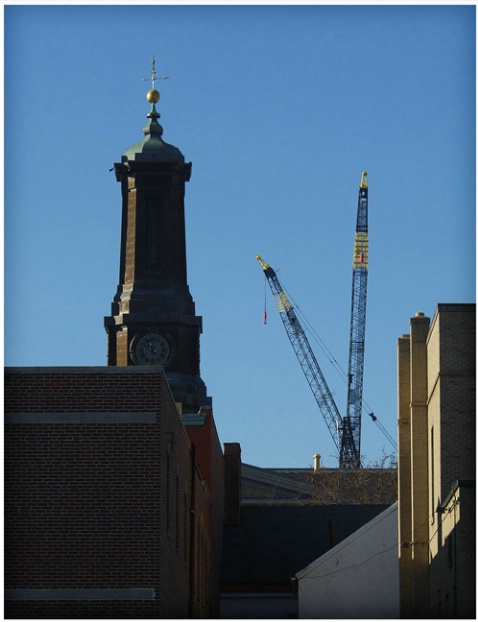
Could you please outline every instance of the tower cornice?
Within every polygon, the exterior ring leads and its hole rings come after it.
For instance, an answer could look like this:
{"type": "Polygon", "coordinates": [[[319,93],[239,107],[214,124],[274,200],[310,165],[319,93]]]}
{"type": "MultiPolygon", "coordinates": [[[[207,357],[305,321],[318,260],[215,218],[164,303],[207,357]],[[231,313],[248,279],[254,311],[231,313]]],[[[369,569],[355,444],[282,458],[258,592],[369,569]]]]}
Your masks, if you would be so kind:
{"type": "Polygon", "coordinates": [[[183,175],[185,181],[189,181],[191,176],[192,166],[192,162],[169,162],[153,160],[144,161],[130,160],[128,160],[124,155],[120,163],[114,163],[114,169],[117,181],[121,181],[124,174],[139,171],[155,171],[160,172],[165,171],[176,172],[183,175]]]}

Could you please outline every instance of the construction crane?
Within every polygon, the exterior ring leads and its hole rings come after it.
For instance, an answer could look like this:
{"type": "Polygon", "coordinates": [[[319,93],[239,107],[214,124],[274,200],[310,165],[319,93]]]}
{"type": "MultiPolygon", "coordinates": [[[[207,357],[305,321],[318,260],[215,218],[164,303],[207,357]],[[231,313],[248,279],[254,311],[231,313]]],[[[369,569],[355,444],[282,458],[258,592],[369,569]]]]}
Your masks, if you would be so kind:
{"type": "Polygon", "coordinates": [[[356,231],[354,246],[352,289],[352,302],[348,378],[347,414],[342,418],[302,326],[289,299],[285,293],[273,268],[258,255],[255,256],[262,268],[271,288],[279,313],[292,346],[339,453],[339,468],[361,468],[360,451],[361,421],[365,333],[366,299],[368,264],[368,173],[363,171],[359,190],[356,231]]]}
{"type": "Polygon", "coordinates": [[[351,468],[360,467],[361,420],[362,410],[363,382],[367,289],[368,267],[368,179],[367,172],[363,172],[359,189],[353,262],[351,315],[349,351],[348,375],[347,413],[343,420],[343,431],[340,455],[340,464],[351,468]]]}
{"type": "Polygon", "coordinates": [[[325,421],[338,450],[340,451],[340,440],[339,431],[342,426],[342,419],[329,388],[302,326],[296,314],[293,306],[286,295],[273,268],[257,254],[256,258],[260,264],[270,285],[278,310],[287,334],[318,405],[324,417],[325,421]]]}

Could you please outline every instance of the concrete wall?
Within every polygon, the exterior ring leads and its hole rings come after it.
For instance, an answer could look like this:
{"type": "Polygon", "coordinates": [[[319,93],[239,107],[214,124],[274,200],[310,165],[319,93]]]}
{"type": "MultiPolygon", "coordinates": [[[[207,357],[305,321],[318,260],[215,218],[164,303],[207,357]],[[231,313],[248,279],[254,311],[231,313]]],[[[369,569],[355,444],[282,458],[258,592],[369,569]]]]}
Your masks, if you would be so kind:
{"type": "Polygon", "coordinates": [[[345,540],[297,574],[298,583],[299,615],[300,619],[317,618],[341,619],[348,618],[365,618],[374,619],[399,617],[399,581],[397,547],[397,537],[398,519],[397,504],[394,504],[345,540]]]}

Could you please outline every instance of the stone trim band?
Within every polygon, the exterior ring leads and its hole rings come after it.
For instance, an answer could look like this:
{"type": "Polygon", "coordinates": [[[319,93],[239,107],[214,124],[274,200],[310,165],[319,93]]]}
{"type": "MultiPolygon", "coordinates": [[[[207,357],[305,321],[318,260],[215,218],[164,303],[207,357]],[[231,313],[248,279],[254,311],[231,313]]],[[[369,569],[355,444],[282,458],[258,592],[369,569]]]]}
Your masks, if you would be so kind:
{"type": "Polygon", "coordinates": [[[157,413],[153,412],[106,412],[102,413],[90,412],[83,413],[77,412],[45,413],[5,413],[4,423],[15,424],[156,424],[157,413]]]}
{"type": "Polygon", "coordinates": [[[123,600],[127,601],[146,600],[155,600],[155,592],[154,588],[121,588],[117,589],[101,588],[97,589],[93,588],[81,589],[72,588],[56,589],[5,589],[4,594],[5,600],[22,601],[116,601],[123,600]]]}

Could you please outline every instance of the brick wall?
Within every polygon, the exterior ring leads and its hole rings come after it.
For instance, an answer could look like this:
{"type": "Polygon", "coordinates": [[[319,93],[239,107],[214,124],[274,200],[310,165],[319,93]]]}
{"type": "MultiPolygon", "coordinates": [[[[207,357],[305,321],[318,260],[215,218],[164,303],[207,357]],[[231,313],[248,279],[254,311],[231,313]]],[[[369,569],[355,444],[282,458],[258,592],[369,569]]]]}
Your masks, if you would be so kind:
{"type": "MultiPolygon", "coordinates": [[[[211,589],[211,577],[215,575],[212,566],[212,557],[213,539],[210,522],[206,519],[210,506],[210,498],[204,493],[207,489],[205,481],[199,478],[196,483],[195,500],[196,511],[193,517],[193,540],[194,556],[192,570],[192,588],[190,596],[190,617],[199,618],[211,618],[211,610],[218,607],[218,603],[213,602],[214,595],[211,589]]],[[[196,475],[200,476],[199,470],[196,475]]]]}
{"type": "Polygon", "coordinates": [[[183,414],[183,420],[188,436],[195,447],[195,459],[201,479],[205,481],[210,493],[210,509],[211,513],[210,532],[207,537],[211,544],[210,557],[210,572],[208,569],[211,595],[210,615],[217,618],[219,614],[220,582],[220,571],[222,556],[222,536],[224,520],[224,459],[213,415],[212,408],[202,408],[200,413],[195,415],[183,414]]]}
{"type": "Polygon", "coordinates": [[[401,617],[432,617],[456,617],[461,606],[470,611],[469,603],[474,599],[475,587],[473,572],[475,568],[474,553],[474,505],[464,497],[460,502],[461,519],[457,521],[457,506],[444,507],[444,501],[458,480],[475,482],[475,412],[476,380],[475,357],[475,305],[461,304],[439,304],[431,323],[420,313],[410,320],[411,336],[402,336],[398,343],[399,507],[401,617]],[[473,580],[460,593],[458,575],[461,570],[463,577],[473,576],[473,580]],[[473,561],[469,560],[471,550],[473,561]]]}
{"type": "Polygon", "coordinates": [[[474,486],[456,489],[458,481],[474,485],[476,464],[476,369],[475,358],[476,350],[475,305],[457,304],[439,304],[434,316],[427,342],[429,362],[428,370],[429,418],[428,426],[430,462],[429,471],[431,486],[429,497],[430,543],[431,566],[430,570],[432,615],[442,617],[474,617],[476,585],[475,578],[475,511],[474,486]]]}
{"type": "Polygon", "coordinates": [[[411,422],[411,477],[412,543],[413,609],[413,615],[418,618],[425,617],[429,609],[429,581],[428,576],[429,554],[428,491],[429,487],[428,468],[428,431],[427,378],[427,348],[426,341],[430,323],[430,319],[422,314],[418,314],[410,320],[411,368],[411,404],[410,408],[411,422]]]}
{"type": "Polygon", "coordinates": [[[241,459],[241,447],[239,443],[225,443],[224,448],[225,476],[226,489],[225,502],[225,526],[235,526],[239,525],[240,519],[240,512],[242,496],[241,459]]]}
{"type": "Polygon", "coordinates": [[[412,549],[410,544],[412,540],[411,452],[412,447],[411,438],[410,411],[410,335],[403,335],[398,341],[397,363],[398,373],[398,451],[399,455],[398,466],[398,489],[399,511],[398,520],[399,542],[399,563],[400,603],[401,617],[407,618],[412,617],[413,590],[412,579],[412,549]]]}
{"type": "MultiPolygon", "coordinates": [[[[20,368],[5,370],[5,616],[12,618],[188,618],[191,605],[189,585],[203,580],[202,575],[210,567],[203,562],[212,545],[199,537],[202,547],[191,550],[190,531],[198,527],[209,534],[210,518],[210,497],[191,461],[191,447],[162,372],[143,368],[20,368]],[[195,509],[196,525],[191,522],[191,509],[195,509]]],[[[206,615],[210,601],[208,590],[203,588],[194,609],[206,615]]]]}
{"type": "Polygon", "coordinates": [[[439,444],[440,450],[440,479],[437,490],[441,501],[447,495],[454,481],[458,479],[470,479],[475,477],[476,461],[476,432],[475,415],[476,393],[476,371],[475,366],[476,346],[475,309],[474,305],[438,305],[435,340],[439,342],[440,373],[438,378],[440,397],[439,444]]]}
{"type": "Polygon", "coordinates": [[[430,594],[430,618],[439,618],[476,619],[476,555],[474,543],[476,538],[476,488],[474,480],[460,480],[455,482],[443,503],[438,506],[437,519],[438,524],[431,541],[435,545],[430,566],[430,580],[433,587],[430,594]]]}

